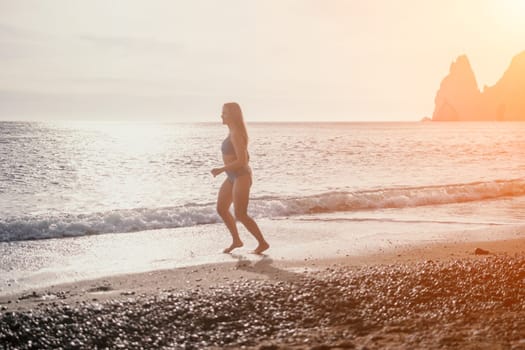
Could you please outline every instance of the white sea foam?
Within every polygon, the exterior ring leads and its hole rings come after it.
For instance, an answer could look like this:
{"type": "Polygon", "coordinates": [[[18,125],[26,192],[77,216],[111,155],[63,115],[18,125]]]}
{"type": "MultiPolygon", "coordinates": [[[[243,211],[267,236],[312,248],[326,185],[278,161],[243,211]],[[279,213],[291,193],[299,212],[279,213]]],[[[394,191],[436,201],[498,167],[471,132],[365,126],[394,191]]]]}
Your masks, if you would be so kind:
{"type": "MultiPolygon", "coordinates": [[[[365,191],[343,192],[327,192],[316,195],[301,197],[279,197],[269,196],[251,199],[249,211],[253,216],[275,218],[305,214],[413,207],[487,200],[505,197],[525,196],[525,180],[521,179],[421,187],[402,187],[388,188],[365,191]]],[[[199,205],[195,204],[173,207],[128,209],[77,215],[68,214],[52,216],[23,217],[0,220],[0,241],[12,241],[76,236],[92,234],[127,232],[169,228],[187,227],[220,222],[213,202],[199,205]]]]}

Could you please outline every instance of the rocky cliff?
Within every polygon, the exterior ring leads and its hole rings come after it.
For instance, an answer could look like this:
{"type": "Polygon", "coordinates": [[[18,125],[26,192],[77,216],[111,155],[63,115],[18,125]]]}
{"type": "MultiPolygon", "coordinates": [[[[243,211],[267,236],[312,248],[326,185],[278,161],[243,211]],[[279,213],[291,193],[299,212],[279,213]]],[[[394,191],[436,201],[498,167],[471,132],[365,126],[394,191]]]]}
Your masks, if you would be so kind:
{"type": "Polygon", "coordinates": [[[509,67],[498,82],[493,86],[484,88],[482,93],[478,88],[474,73],[466,56],[460,56],[451,65],[449,74],[443,80],[435,98],[435,107],[432,120],[439,121],[525,121],[525,51],[513,58],[509,67]]]}

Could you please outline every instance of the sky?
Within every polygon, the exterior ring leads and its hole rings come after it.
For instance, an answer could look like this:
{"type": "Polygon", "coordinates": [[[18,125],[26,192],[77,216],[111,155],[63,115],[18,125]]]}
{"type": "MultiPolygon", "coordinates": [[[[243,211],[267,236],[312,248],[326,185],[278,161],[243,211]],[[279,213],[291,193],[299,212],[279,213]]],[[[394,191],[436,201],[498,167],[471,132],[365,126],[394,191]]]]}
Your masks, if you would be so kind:
{"type": "Polygon", "coordinates": [[[464,53],[468,56],[481,88],[495,84],[507,68],[513,56],[525,50],[525,0],[259,0],[142,0],[77,0],[17,1],[0,0],[0,120],[113,120],[194,122],[219,120],[223,102],[238,101],[242,107],[247,121],[416,121],[432,115],[435,95],[453,60],[464,53]]]}

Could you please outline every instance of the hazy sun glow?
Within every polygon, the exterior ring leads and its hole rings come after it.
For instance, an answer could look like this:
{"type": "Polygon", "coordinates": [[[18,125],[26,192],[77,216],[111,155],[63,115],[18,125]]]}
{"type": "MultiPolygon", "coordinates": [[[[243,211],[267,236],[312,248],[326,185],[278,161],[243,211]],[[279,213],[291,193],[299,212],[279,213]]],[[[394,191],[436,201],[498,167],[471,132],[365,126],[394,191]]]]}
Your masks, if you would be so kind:
{"type": "MultiPolygon", "coordinates": [[[[521,0],[501,0],[503,1],[495,2],[489,1],[489,6],[486,7],[489,12],[488,16],[493,18],[496,26],[498,26],[510,38],[501,38],[501,40],[510,40],[513,35],[518,35],[524,38],[523,26],[525,15],[525,1],[521,0]]],[[[525,47],[520,47],[517,51],[523,51],[525,47]]]]}
{"type": "Polygon", "coordinates": [[[265,1],[165,1],[147,2],[132,0],[74,2],[58,0],[51,2],[3,2],[0,7],[0,120],[37,119],[214,121],[217,108],[225,101],[238,100],[252,120],[364,120],[418,120],[432,112],[435,93],[450,64],[458,55],[468,54],[480,86],[495,84],[514,56],[525,49],[525,39],[522,21],[525,16],[525,0],[449,0],[426,2],[416,0],[338,1],[269,0],[265,1]]]}

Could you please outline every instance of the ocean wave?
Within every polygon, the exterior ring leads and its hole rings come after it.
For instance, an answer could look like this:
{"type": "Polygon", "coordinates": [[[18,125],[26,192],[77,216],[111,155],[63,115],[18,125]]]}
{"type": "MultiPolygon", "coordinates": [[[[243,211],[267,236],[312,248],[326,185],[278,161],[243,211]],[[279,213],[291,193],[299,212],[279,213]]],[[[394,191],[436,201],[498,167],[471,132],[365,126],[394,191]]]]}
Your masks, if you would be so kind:
{"type": "Polygon", "coordinates": [[[263,211],[269,216],[285,216],[346,211],[370,210],[379,209],[414,207],[431,205],[448,204],[486,200],[507,197],[521,196],[525,195],[525,179],[515,179],[513,180],[500,180],[485,182],[414,187],[401,187],[349,192],[331,192],[299,198],[290,198],[284,199],[267,197],[262,201],[256,201],[250,205],[256,208],[256,212],[263,211]]]}
{"type": "MultiPolygon", "coordinates": [[[[405,187],[378,189],[365,191],[331,192],[302,197],[276,197],[270,196],[255,198],[250,202],[249,213],[254,216],[274,218],[307,214],[412,207],[477,201],[525,195],[525,179],[516,179],[474,183],[419,187],[405,187]]],[[[131,232],[158,229],[186,227],[221,222],[220,217],[216,214],[214,202],[205,204],[193,204],[177,207],[129,209],[78,215],[65,214],[61,215],[0,219],[0,242],[38,239],[68,237],[106,233],[131,232]]]]}
{"type": "Polygon", "coordinates": [[[70,237],[106,233],[120,233],[169,228],[176,228],[215,223],[219,222],[219,218],[214,209],[214,204],[206,205],[190,205],[181,207],[149,208],[128,209],[77,215],[66,214],[60,215],[17,218],[11,218],[0,222],[0,241],[12,241],[38,239],[70,237]]]}

